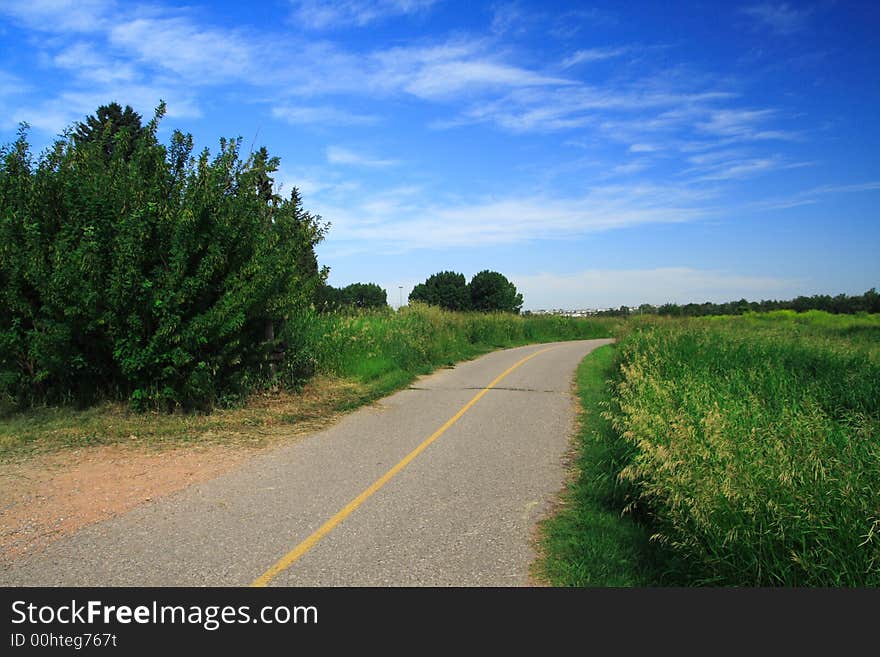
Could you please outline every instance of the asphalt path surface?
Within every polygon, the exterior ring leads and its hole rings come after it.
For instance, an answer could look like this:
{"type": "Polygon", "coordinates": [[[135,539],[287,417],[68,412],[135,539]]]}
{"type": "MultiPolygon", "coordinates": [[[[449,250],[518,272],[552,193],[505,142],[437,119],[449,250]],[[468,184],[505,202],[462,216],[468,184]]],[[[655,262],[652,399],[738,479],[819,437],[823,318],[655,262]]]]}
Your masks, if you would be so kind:
{"type": "Polygon", "coordinates": [[[410,387],[347,415],[330,428],[256,456],[234,471],[146,504],[115,518],[87,527],[35,554],[22,557],[0,570],[0,584],[10,586],[228,586],[257,584],[276,586],[512,586],[529,584],[529,566],[534,558],[534,527],[565,482],[564,458],[574,426],[576,403],[572,388],[575,368],[586,354],[609,340],[592,340],[529,346],[496,352],[419,379],[410,387]]]}

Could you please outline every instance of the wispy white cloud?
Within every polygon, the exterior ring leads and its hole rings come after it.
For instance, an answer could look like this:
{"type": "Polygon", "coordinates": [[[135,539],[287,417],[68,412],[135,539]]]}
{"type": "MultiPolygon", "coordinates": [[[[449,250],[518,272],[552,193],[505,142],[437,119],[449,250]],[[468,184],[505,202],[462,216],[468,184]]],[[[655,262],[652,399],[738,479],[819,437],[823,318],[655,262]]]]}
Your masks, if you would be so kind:
{"type": "Polygon", "coordinates": [[[805,193],[810,194],[825,194],[848,193],[852,193],[876,191],[880,190],[880,181],[871,181],[863,183],[829,185],[825,185],[814,188],[805,193]]]}
{"type": "Polygon", "coordinates": [[[356,152],[344,147],[338,146],[330,146],[326,148],[326,156],[328,163],[336,165],[344,165],[360,167],[379,168],[394,166],[398,164],[396,160],[376,158],[365,154],[356,152]]]}
{"type": "Polygon", "coordinates": [[[765,157],[763,158],[754,158],[737,160],[733,162],[726,162],[709,167],[710,171],[699,177],[698,180],[708,180],[712,181],[741,179],[761,173],[780,168],[781,164],[779,157],[765,157]]]}
{"type": "Polygon", "coordinates": [[[293,14],[292,18],[295,25],[317,30],[345,27],[361,27],[393,17],[416,14],[427,11],[437,0],[292,0],[293,14]]]}
{"type": "Polygon", "coordinates": [[[561,66],[564,68],[569,68],[584,63],[588,63],[610,59],[618,57],[628,52],[629,48],[615,47],[609,47],[605,48],[592,48],[577,51],[562,61],[561,66]]]}
{"type": "Polygon", "coordinates": [[[334,107],[326,106],[277,106],[271,109],[273,116],[295,125],[318,125],[339,126],[372,125],[379,122],[380,117],[368,114],[358,114],[334,107]]]}
{"type": "Polygon", "coordinates": [[[318,198],[315,205],[322,216],[333,217],[334,230],[327,243],[334,248],[373,250],[382,249],[388,252],[457,247],[483,247],[545,239],[563,239],[597,232],[657,223],[678,223],[692,221],[711,215],[710,201],[715,197],[713,190],[645,184],[596,186],[584,195],[574,198],[560,198],[536,195],[431,204],[416,196],[380,196],[380,203],[374,204],[375,196],[362,198],[353,204],[340,199],[318,198]]]}
{"type": "Polygon", "coordinates": [[[645,160],[637,160],[613,166],[609,172],[612,175],[629,175],[643,171],[649,167],[650,163],[645,160]]]}
{"type": "Polygon", "coordinates": [[[94,32],[105,28],[109,15],[115,4],[112,0],[5,0],[0,5],[0,14],[4,14],[29,28],[44,32],[62,33],[67,32],[94,32]]]}
{"type": "Polygon", "coordinates": [[[78,78],[89,83],[100,84],[112,84],[132,81],[139,75],[136,67],[132,64],[100,53],[94,44],[80,41],[62,50],[52,58],[52,63],[56,66],[75,73],[78,78]]]}
{"type": "Polygon", "coordinates": [[[814,187],[786,196],[755,201],[748,204],[749,209],[764,211],[781,210],[820,203],[821,197],[840,194],[880,192],[880,181],[869,181],[863,183],[841,184],[828,184],[814,187]]]}
{"type": "Polygon", "coordinates": [[[196,100],[174,87],[169,87],[134,84],[122,84],[111,87],[99,87],[84,91],[72,90],[64,91],[56,97],[30,104],[19,104],[5,112],[0,125],[7,129],[21,122],[26,122],[34,128],[53,135],[58,134],[75,122],[94,112],[97,107],[112,101],[129,104],[145,116],[149,118],[161,98],[167,101],[168,107],[167,114],[169,118],[192,118],[201,116],[201,111],[196,100]]]}
{"type": "Polygon", "coordinates": [[[232,30],[201,27],[182,17],[163,18],[138,18],[113,24],[108,33],[108,39],[111,45],[124,51],[141,63],[176,74],[188,84],[214,84],[245,80],[260,82],[269,72],[264,70],[265,61],[261,61],[259,47],[246,37],[232,30]]]}
{"type": "Polygon", "coordinates": [[[547,76],[517,67],[485,60],[461,61],[440,62],[422,68],[406,85],[406,90],[416,96],[423,98],[447,98],[472,89],[528,87],[567,84],[566,80],[547,76]]]}
{"type": "MultiPolygon", "coordinates": [[[[570,84],[570,81],[547,75],[503,62],[492,56],[484,40],[457,40],[433,46],[423,47],[398,47],[374,53],[370,59],[371,67],[367,77],[368,83],[374,88],[389,91],[401,91],[423,99],[436,100],[449,100],[468,93],[504,90],[514,88],[549,86],[570,84]]],[[[362,77],[360,84],[365,84],[362,77]]]]}
{"type": "Polygon", "coordinates": [[[23,93],[29,90],[29,85],[19,78],[19,77],[7,72],[0,70],[0,99],[11,96],[23,93]]]}
{"type": "Polygon", "coordinates": [[[527,13],[518,2],[505,2],[501,3],[496,3],[492,8],[492,18],[490,26],[490,31],[494,34],[499,35],[503,35],[511,33],[523,33],[526,29],[527,13]]]}
{"type": "Polygon", "coordinates": [[[809,8],[794,8],[787,3],[762,3],[743,8],[743,12],[748,15],[761,27],[766,28],[780,35],[790,35],[800,31],[806,27],[809,16],[813,11],[809,8]]]}
{"type": "Polygon", "coordinates": [[[623,305],[635,307],[643,303],[658,305],[665,303],[723,302],[738,298],[788,298],[801,292],[804,285],[800,280],[748,275],[734,272],[698,269],[687,267],[661,267],[648,269],[597,269],[568,273],[549,273],[514,275],[510,277],[526,300],[526,308],[536,310],[537,306],[528,304],[530,299],[540,299],[544,309],[608,308],[623,305]]]}
{"type": "Polygon", "coordinates": [[[456,119],[438,123],[438,128],[473,123],[493,123],[502,128],[514,132],[545,132],[571,129],[592,124],[607,137],[622,141],[636,142],[649,137],[652,133],[686,128],[692,131],[699,120],[706,120],[714,108],[714,103],[732,98],[736,94],[720,90],[695,91],[673,88],[658,88],[653,81],[640,80],[623,86],[600,86],[574,82],[564,85],[515,89],[497,97],[470,104],[456,119]]]}
{"type": "Polygon", "coordinates": [[[703,132],[733,140],[793,140],[799,138],[796,132],[761,127],[769,120],[777,116],[778,112],[773,109],[734,109],[727,108],[713,111],[706,121],[698,123],[697,128],[703,132]]]}
{"type": "Polygon", "coordinates": [[[806,161],[790,161],[783,157],[775,154],[763,157],[734,157],[730,160],[726,156],[727,152],[723,151],[709,155],[716,155],[720,157],[699,157],[690,159],[704,162],[696,166],[685,170],[683,173],[704,172],[694,180],[701,181],[721,181],[738,180],[773,171],[793,169],[814,166],[816,162],[806,161]]]}

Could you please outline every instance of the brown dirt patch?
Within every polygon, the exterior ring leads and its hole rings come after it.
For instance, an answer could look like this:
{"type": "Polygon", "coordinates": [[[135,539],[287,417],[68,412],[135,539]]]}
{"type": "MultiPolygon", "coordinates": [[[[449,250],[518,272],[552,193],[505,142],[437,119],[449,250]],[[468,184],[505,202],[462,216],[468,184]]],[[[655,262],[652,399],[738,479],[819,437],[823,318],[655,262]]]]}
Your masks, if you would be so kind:
{"type": "Polygon", "coordinates": [[[4,562],[40,549],[53,541],[82,527],[127,511],[138,505],[217,476],[239,464],[256,450],[246,448],[211,445],[158,451],[124,446],[101,446],[37,456],[24,462],[4,464],[0,470],[0,548],[4,562]]]}
{"type": "Polygon", "coordinates": [[[82,412],[52,409],[27,414],[0,422],[0,479],[0,563],[43,549],[48,544],[81,528],[125,512],[136,506],[215,477],[236,467],[251,455],[317,431],[335,422],[341,414],[368,401],[371,395],[361,383],[318,376],[297,393],[278,392],[255,395],[242,409],[220,410],[206,416],[171,414],[131,414],[120,404],[109,404],[82,412]],[[96,443],[82,445],[84,439],[96,443]]]}

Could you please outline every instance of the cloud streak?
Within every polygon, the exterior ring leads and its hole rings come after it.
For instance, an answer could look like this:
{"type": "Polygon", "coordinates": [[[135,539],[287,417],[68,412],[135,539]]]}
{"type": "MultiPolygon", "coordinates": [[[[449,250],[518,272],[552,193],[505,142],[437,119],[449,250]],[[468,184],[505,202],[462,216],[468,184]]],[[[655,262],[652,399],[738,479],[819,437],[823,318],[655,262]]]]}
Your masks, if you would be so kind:
{"type": "Polygon", "coordinates": [[[380,116],[354,113],[331,106],[324,106],[277,106],[272,108],[272,115],[293,125],[357,126],[362,125],[374,125],[380,121],[380,116]]]}
{"type": "Polygon", "coordinates": [[[334,229],[327,242],[331,248],[372,250],[378,248],[390,252],[404,252],[416,249],[473,248],[523,243],[528,241],[565,239],[598,232],[659,223],[683,223],[709,216],[714,212],[707,203],[713,199],[713,191],[644,184],[640,185],[609,185],[593,188],[585,195],[575,198],[556,198],[544,196],[525,196],[442,204],[426,204],[413,195],[376,196],[362,199],[354,204],[346,204],[339,199],[317,198],[314,203],[322,216],[332,218],[334,229]]]}
{"type": "Polygon", "coordinates": [[[764,3],[745,7],[742,11],[755,21],[758,27],[764,28],[783,36],[789,36],[805,29],[811,10],[807,9],[795,9],[787,3],[764,3]]]}
{"type": "Polygon", "coordinates": [[[292,20],[294,25],[314,30],[323,30],[350,27],[362,27],[394,17],[425,13],[437,0],[295,0],[290,3],[293,9],[292,20]]]}
{"type": "Polygon", "coordinates": [[[561,64],[562,68],[567,69],[582,64],[606,60],[616,58],[629,52],[629,48],[617,47],[612,47],[608,48],[592,48],[577,51],[570,56],[563,60],[561,64]]]}
{"type": "Polygon", "coordinates": [[[384,168],[398,165],[397,161],[389,159],[381,159],[362,154],[340,146],[330,146],[326,148],[326,157],[329,164],[373,168],[384,168]]]}

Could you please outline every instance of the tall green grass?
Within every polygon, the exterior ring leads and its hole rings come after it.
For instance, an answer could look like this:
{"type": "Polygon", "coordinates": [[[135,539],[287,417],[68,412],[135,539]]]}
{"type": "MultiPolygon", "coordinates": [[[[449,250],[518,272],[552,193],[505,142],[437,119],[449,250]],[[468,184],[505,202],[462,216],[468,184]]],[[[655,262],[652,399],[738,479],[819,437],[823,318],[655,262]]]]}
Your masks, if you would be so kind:
{"type": "Polygon", "coordinates": [[[619,374],[608,415],[621,445],[631,450],[631,457],[618,477],[633,487],[628,509],[650,529],[653,538],[679,563],[668,576],[678,583],[734,585],[880,586],[880,333],[880,317],[836,317],[818,312],[801,314],[780,312],[734,318],[635,323],[620,342],[619,374]]]}
{"type": "Polygon", "coordinates": [[[630,448],[613,439],[613,429],[601,411],[611,400],[607,381],[612,374],[617,360],[615,346],[607,345],[592,351],[579,365],[576,376],[577,392],[580,403],[579,424],[574,441],[575,454],[574,470],[554,514],[541,523],[542,555],[533,568],[535,575],[555,586],[595,587],[648,586],[655,583],[648,535],[642,526],[620,513],[629,487],[615,477],[630,448]]]}
{"type": "Polygon", "coordinates": [[[418,375],[499,348],[530,343],[609,336],[616,320],[602,319],[576,319],[548,316],[517,316],[506,314],[452,313],[418,304],[398,311],[366,311],[355,314],[319,314],[307,311],[290,318],[280,337],[287,347],[284,359],[276,362],[273,380],[293,385],[266,391],[266,386],[258,386],[250,398],[237,398],[208,415],[184,413],[136,413],[120,403],[106,403],[83,411],[68,407],[40,407],[4,413],[0,406],[0,459],[84,445],[134,442],[154,446],[209,441],[250,445],[263,443],[274,430],[286,435],[284,428],[294,424],[309,427],[318,426],[336,413],[358,407],[408,384],[418,375]]]}
{"type": "Polygon", "coordinates": [[[608,337],[614,323],[600,319],[585,320],[553,316],[521,316],[504,313],[459,313],[414,303],[397,311],[366,311],[356,314],[322,314],[306,313],[288,322],[283,338],[292,346],[291,350],[298,361],[307,360],[315,372],[372,383],[379,391],[395,389],[420,374],[473,357],[496,348],[543,342],[608,337]]]}

